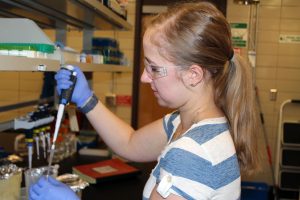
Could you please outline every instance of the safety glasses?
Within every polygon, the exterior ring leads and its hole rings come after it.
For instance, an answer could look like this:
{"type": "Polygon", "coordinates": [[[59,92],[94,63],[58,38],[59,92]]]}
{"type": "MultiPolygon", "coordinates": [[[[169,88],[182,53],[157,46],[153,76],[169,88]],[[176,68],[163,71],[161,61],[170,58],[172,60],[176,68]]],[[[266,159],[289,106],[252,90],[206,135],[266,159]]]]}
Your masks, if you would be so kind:
{"type": "Polygon", "coordinates": [[[155,79],[161,78],[167,76],[167,70],[166,68],[161,66],[157,66],[150,64],[146,61],[144,62],[145,64],[145,70],[150,79],[154,80],[155,79]]]}

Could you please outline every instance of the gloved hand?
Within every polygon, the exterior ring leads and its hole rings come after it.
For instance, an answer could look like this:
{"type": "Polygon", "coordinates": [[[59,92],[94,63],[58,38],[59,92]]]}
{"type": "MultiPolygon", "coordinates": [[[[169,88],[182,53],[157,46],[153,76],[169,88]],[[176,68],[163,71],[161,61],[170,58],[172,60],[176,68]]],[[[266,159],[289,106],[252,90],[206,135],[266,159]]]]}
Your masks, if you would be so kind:
{"type": "Polygon", "coordinates": [[[79,200],[79,197],[72,191],[70,187],[58,181],[50,176],[49,175],[48,179],[44,176],[42,176],[37,183],[36,183],[30,187],[29,196],[29,200],[79,200]]]}
{"type": "MultiPolygon", "coordinates": [[[[78,107],[82,107],[84,104],[93,94],[83,73],[78,66],[74,66],[74,70],[77,74],[77,79],[76,83],[71,100],[74,104],[75,102],[78,107]]],[[[59,95],[61,94],[61,90],[64,89],[68,89],[73,84],[70,80],[71,72],[68,70],[64,69],[60,69],[55,76],[55,78],[57,82],[57,90],[59,95]]]]}

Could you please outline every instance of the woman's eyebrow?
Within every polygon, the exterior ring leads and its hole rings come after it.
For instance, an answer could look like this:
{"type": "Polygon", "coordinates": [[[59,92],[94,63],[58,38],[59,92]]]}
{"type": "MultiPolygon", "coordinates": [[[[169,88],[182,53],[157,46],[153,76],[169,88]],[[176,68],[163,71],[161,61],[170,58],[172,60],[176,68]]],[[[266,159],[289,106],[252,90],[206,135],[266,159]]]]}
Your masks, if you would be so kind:
{"type": "Polygon", "coordinates": [[[156,63],[149,59],[150,58],[144,57],[147,63],[152,64],[156,64],[156,63]]]}

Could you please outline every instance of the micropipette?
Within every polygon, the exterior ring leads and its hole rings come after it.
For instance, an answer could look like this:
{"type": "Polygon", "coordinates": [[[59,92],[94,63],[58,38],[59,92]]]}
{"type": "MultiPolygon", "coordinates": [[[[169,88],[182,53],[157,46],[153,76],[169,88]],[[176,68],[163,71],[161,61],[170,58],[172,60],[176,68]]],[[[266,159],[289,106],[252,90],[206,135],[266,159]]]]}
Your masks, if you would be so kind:
{"type": "Polygon", "coordinates": [[[47,177],[48,177],[50,172],[50,168],[52,164],[54,154],[55,150],[55,143],[57,138],[63,115],[65,106],[66,105],[70,102],[72,95],[76,82],[77,78],[76,77],[77,73],[74,71],[74,67],[71,65],[61,66],[65,69],[71,71],[70,81],[74,82],[73,83],[69,89],[65,89],[61,91],[60,99],[59,100],[59,105],[56,120],[54,133],[52,143],[50,150],[50,154],[48,162],[47,177]]]}
{"type": "Polygon", "coordinates": [[[33,147],[33,131],[34,130],[30,129],[25,131],[26,135],[26,136],[25,140],[27,144],[28,154],[28,168],[31,169],[32,167],[32,163],[33,147]]]}
{"type": "Polygon", "coordinates": [[[47,152],[46,147],[46,143],[45,136],[43,128],[42,128],[40,133],[39,133],[41,141],[42,141],[43,154],[45,159],[46,159],[46,150],[47,152]]]}
{"type": "Polygon", "coordinates": [[[34,137],[36,144],[36,149],[37,159],[40,159],[39,144],[39,137],[37,136],[34,137]]]}

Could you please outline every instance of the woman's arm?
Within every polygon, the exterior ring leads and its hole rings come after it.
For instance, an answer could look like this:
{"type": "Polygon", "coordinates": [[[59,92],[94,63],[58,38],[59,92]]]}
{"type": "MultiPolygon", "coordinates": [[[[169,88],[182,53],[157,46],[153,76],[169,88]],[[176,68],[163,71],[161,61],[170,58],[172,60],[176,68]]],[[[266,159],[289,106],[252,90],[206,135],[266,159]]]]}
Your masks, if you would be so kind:
{"type": "Polygon", "coordinates": [[[142,162],[143,161],[151,161],[156,160],[165,145],[167,141],[167,136],[164,130],[163,125],[163,119],[160,119],[152,123],[137,130],[135,130],[129,125],[123,121],[114,114],[108,109],[100,102],[98,102],[94,109],[86,114],[87,118],[104,141],[111,149],[119,155],[123,157],[132,161],[142,162]]]}

